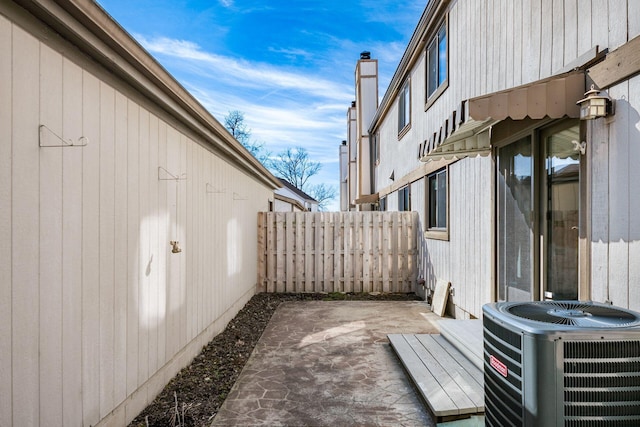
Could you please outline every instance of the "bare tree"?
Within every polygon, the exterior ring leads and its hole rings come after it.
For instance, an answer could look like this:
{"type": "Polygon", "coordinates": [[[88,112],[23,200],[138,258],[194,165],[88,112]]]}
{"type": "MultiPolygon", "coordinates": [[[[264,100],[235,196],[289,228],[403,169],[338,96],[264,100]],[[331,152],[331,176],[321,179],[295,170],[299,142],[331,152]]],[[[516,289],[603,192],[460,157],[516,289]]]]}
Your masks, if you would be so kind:
{"type": "Polygon", "coordinates": [[[302,147],[288,148],[270,160],[269,165],[272,170],[277,175],[285,179],[297,188],[304,191],[309,178],[317,174],[321,167],[320,163],[310,159],[307,151],[302,147]]]}
{"type": "Polygon", "coordinates": [[[326,211],[328,203],[335,199],[337,194],[337,190],[335,186],[331,186],[324,183],[309,186],[309,193],[318,203],[318,209],[321,211],[326,211]]]}
{"type": "Polygon", "coordinates": [[[251,129],[248,128],[244,120],[244,113],[238,110],[229,111],[228,115],[224,119],[224,124],[227,129],[237,141],[241,143],[250,153],[262,163],[266,165],[270,154],[264,148],[264,143],[251,140],[251,129]]]}
{"type": "Polygon", "coordinates": [[[244,113],[238,110],[229,111],[229,113],[225,116],[224,120],[224,124],[226,128],[236,140],[244,145],[249,141],[251,134],[251,130],[247,128],[247,127],[244,121],[244,113]]]}
{"type": "Polygon", "coordinates": [[[319,209],[325,210],[328,203],[336,197],[337,188],[324,184],[308,185],[309,178],[317,174],[322,166],[319,162],[311,160],[306,149],[302,147],[288,148],[272,158],[264,148],[264,143],[257,142],[251,140],[251,131],[245,123],[244,113],[238,110],[232,110],[224,119],[224,125],[234,138],[239,142],[255,157],[276,175],[286,180],[299,189],[306,192],[317,200],[319,209]]]}

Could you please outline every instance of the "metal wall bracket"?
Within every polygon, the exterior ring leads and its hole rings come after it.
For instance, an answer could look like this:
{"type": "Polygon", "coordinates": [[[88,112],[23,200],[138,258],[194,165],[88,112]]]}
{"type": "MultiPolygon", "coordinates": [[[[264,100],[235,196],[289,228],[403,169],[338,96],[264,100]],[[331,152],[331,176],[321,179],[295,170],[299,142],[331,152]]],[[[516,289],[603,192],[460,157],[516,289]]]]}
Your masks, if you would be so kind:
{"type": "Polygon", "coordinates": [[[207,182],[206,185],[206,193],[211,194],[217,194],[226,193],[226,189],[219,189],[212,186],[211,184],[207,182]]]}
{"type": "Polygon", "coordinates": [[[80,136],[76,141],[69,139],[65,140],[50,129],[45,125],[39,125],[39,147],[82,147],[86,146],[88,142],[88,138],[84,136],[80,136]]]}
{"type": "Polygon", "coordinates": [[[186,173],[184,173],[180,175],[175,175],[169,172],[168,170],[161,166],[159,166],[158,169],[158,179],[161,180],[173,180],[175,181],[186,180],[186,173]]]}

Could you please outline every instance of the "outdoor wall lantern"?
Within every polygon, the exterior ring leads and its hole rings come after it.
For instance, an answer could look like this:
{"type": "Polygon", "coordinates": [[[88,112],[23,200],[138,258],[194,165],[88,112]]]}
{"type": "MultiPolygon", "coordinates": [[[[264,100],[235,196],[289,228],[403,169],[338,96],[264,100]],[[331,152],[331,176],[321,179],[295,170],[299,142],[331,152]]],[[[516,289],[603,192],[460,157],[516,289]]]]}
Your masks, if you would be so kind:
{"type": "Polygon", "coordinates": [[[576,103],[580,108],[580,120],[591,120],[608,116],[614,114],[613,103],[611,99],[606,93],[594,88],[593,84],[590,90],[585,93],[585,98],[576,103]]]}

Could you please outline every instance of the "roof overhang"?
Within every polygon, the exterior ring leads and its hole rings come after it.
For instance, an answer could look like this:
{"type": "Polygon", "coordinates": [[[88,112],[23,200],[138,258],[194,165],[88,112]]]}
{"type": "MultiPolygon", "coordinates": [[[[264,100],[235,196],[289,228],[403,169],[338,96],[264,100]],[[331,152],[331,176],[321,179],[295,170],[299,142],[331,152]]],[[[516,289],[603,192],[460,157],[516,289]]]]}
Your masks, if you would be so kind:
{"type": "Polygon", "coordinates": [[[423,161],[446,159],[458,159],[466,157],[485,156],[491,154],[491,128],[500,121],[507,119],[513,120],[554,118],[579,118],[579,108],[575,103],[585,95],[585,76],[583,71],[572,71],[506,90],[473,98],[462,102],[457,110],[453,111],[449,118],[444,121],[438,132],[434,132],[419,148],[419,158],[423,161]]]}
{"type": "Polygon", "coordinates": [[[374,135],[384,117],[391,108],[400,89],[405,79],[410,73],[412,68],[419,60],[423,55],[425,46],[430,37],[436,32],[452,0],[428,0],[416,27],[384,94],[379,106],[374,115],[370,123],[367,124],[369,134],[374,135]]]}
{"type": "Polygon", "coordinates": [[[292,198],[287,197],[283,195],[276,193],[274,193],[274,198],[275,200],[279,200],[283,202],[285,202],[297,208],[301,211],[307,211],[307,210],[304,205],[297,200],[292,198]]]}

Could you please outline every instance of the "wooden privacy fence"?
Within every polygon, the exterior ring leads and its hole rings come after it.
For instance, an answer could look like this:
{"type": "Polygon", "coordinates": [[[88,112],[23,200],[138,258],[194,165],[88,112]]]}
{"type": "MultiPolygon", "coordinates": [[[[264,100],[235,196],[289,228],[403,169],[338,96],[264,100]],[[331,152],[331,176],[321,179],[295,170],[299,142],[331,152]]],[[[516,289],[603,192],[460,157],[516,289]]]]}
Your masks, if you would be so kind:
{"type": "Polygon", "coordinates": [[[258,291],[274,292],[413,292],[417,279],[417,235],[417,212],[260,212],[258,219],[258,291]]]}

